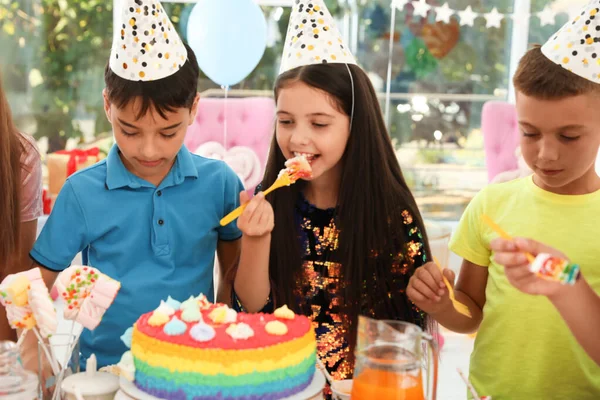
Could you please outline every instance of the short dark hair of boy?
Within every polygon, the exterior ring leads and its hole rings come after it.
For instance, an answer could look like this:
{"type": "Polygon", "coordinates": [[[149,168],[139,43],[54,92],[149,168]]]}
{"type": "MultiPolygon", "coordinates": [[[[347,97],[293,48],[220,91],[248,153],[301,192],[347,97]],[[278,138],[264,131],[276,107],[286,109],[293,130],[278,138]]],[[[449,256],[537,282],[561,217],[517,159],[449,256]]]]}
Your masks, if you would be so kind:
{"type": "Polygon", "coordinates": [[[142,100],[140,108],[137,113],[137,118],[141,118],[151,107],[162,117],[166,119],[166,113],[174,111],[178,108],[191,108],[197,93],[199,75],[200,71],[196,57],[193,51],[188,45],[184,44],[188,54],[187,60],[177,72],[165,78],[153,81],[133,81],[122,78],[113,72],[108,64],[105,69],[105,83],[109,101],[119,108],[123,108],[131,101],[138,97],[142,100]]]}
{"type": "Polygon", "coordinates": [[[514,77],[513,82],[515,89],[527,96],[533,97],[544,100],[558,100],[570,97],[592,93],[596,93],[600,94],[600,83],[595,83],[571,72],[547,58],[541,51],[541,47],[538,45],[528,51],[521,59],[514,77]]]}

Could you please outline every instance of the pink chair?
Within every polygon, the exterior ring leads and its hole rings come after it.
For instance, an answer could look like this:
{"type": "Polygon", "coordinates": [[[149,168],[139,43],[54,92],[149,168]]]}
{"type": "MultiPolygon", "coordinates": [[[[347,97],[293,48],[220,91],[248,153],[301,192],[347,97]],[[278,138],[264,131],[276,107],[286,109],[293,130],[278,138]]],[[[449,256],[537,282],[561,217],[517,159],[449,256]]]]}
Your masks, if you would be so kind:
{"type": "Polygon", "coordinates": [[[208,156],[213,155],[226,161],[241,161],[239,162],[228,162],[244,181],[247,190],[251,191],[257,182],[257,178],[263,174],[270,142],[273,134],[275,113],[275,104],[273,98],[263,97],[239,98],[209,98],[200,98],[197,115],[195,121],[188,129],[184,143],[192,153],[202,147],[197,153],[208,156]],[[227,141],[223,144],[225,115],[227,119],[227,141]],[[248,156],[248,152],[253,153],[243,161],[238,160],[243,152],[248,156]],[[259,163],[259,170],[252,166],[256,158],[259,163]],[[223,145],[220,151],[218,144],[223,145]],[[225,103],[227,108],[227,113],[225,114],[225,103]],[[246,171],[239,171],[240,167],[246,171]],[[254,168],[252,172],[247,168],[254,168]],[[216,154],[222,152],[226,154],[216,154]]]}
{"type": "Polygon", "coordinates": [[[482,112],[482,128],[484,143],[488,180],[491,181],[499,173],[518,169],[517,159],[515,155],[515,151],[519,144],[520,137],[518,129],[516,109],[514,104],[498,101],[491,101],[484,104],[482,112]]]}

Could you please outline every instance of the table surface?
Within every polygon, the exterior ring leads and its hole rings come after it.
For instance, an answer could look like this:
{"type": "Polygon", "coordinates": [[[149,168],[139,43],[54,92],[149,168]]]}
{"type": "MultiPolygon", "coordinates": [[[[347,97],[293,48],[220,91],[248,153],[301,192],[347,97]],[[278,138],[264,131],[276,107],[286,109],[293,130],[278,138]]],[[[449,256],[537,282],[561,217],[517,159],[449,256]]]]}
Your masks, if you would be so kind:
{"type": "MultiPolygon", "coordinates": [[[[458,367],[467,374],[469,367],[469,358],[473,348],[473,339],[467,336],[453,333],[440,328],[441,333],[444,335],[445,343],[440,355],[438,392],[440,400],[466,400],[466,388],[457,371],[458,367]]],[[[58,333],[70,333],[73,325],[71,321],[67,321],[62,318],[62,302],[57,299],[56,305],[59,318],[58,333]]],[[[459,270],[461,261],[459,257],[451,253],[449,257],[449,267],[457,273],[459,270]]],[[[48,217],[44,216],[38,222],[38,234],[42,227],[48,217]]],[[[81,255],[78,254],[73,264],[81,264],[81,255]]],[[[456,222],[441,222],[453,228],[456,226],[456,222]]],[[[78,332],[81,328],[77,323],[73,332],[78,332]]],[[[64,359],[63,355],[60,359],[64,359]]]]}
{"type": "MultiPolygon", "coordinates": [[[[466,400],[466,388],[457,371],[458,367],[467,374],[469,363],[469,357],[473,347],[474,340],[467,336],[445,331],[441,329],[445,339],[445,343],[440,355],[438,392],[440,400],[466,400]]],[[[57,300],[56,304],[59,317],[58,333],[70,333],[73,322],[62,319],[62,302],[57,300]]],[[[79,332],[81,328],[80,324],[75,324],[74,332],[79,332]]],[[[60,354],[60,360],[64,360],[64,355],[60,354]]]]}

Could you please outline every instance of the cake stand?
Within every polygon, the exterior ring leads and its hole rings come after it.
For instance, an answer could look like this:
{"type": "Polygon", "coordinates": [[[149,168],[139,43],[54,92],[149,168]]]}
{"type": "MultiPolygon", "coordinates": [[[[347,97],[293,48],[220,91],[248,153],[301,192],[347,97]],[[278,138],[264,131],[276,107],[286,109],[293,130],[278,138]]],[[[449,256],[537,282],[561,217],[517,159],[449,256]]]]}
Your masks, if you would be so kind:
{"type": "MultiPolygon", "coordinates": [[[[325,379],[322,373],[317,369],[311,383],[304,391],[293,396],[281,400],[322,400],[322,391],[325,385],[325,379]]],[[[133,383],[122,377],[120,379],[120,390],[116,395],[115,400],[161,400],[146,393],[137,388],[133,383]]]]}

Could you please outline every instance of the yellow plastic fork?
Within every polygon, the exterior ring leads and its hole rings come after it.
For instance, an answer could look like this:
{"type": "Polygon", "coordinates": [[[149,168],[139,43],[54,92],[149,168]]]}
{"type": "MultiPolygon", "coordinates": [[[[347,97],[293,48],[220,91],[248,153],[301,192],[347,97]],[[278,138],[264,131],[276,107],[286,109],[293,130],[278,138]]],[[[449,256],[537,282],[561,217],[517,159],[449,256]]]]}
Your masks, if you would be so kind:
{"type": "MultiPolygon", "coordinates": [[[[484,214],[482,214],[482,220],[503,239],[512,241],[515,239],[512,237],[498,225],[488,216],[484,214]]],[[[527,252],[525,254],[529,262],[532,263],[535,261],[535,257],[531,254],[527,252]]]]}
{"type": "MultiPolygon", "coordinates": [[[[286,172],[281,175],[268,189],[263,192],[265,196],[270,193],[279,188],[290,185],[296,181],[292,179],[291,174],[286,172]]],[[[237,208],[231,212],[226,216],[220,220],[220,225],[225,226],[232,222],[236,219],[239,218],[249,203],[245,203],[237,208]]]]}
{"type": "Polygon", "coordinates": [[[447,279],[443,273],[443,269],[440,264],[436,257],[433,257],[435,263],[439,270],[442,275],[443,280],[449,292],[449,297],[456,311],[470,318],[472,318],[471,312],[467,306],[455,299],[454,291],[452,287],[447,279]]]}

